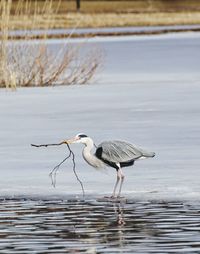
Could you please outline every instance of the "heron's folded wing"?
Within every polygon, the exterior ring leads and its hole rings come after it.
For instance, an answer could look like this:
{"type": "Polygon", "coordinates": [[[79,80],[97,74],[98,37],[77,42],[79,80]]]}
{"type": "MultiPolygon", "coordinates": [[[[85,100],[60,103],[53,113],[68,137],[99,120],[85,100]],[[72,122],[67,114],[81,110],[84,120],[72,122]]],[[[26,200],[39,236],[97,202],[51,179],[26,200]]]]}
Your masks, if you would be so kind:
{"type": "Polygon", "coordinates": [[[97,147],[102,147],[102,153],[101,155],[102,159],[112,162],[116,163],[125,162],[137,159],[143,156],[143,153],[136,147],[126,142],[122,141],[105,141],[107,142],[103,142],[97,147]]]}

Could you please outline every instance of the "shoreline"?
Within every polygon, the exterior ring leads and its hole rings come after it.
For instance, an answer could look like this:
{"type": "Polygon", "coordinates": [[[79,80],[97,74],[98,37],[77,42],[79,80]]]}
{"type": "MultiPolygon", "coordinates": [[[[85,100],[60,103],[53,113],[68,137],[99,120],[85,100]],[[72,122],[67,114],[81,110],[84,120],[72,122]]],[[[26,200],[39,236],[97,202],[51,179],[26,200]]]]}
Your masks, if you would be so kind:
{"type": "Polygon", "coordinates": [[[88,28],[66,29],[52,29],[48,31],[42,29],[34,30],[22,31],[24,30],[18,30],[10,31],[8,37],[9,40],[22,40],[27,39],[25,40],[42,39],[52,39],[75,38],[87,38],[111,36],[129,36],[136,35],[134,36],[147,35],[155,35],[171,33],[194,32],[200,32],[200,25],[176,25],[172,26],[164,26],[132,27],[118,27],[96,28],[88,28]]]}

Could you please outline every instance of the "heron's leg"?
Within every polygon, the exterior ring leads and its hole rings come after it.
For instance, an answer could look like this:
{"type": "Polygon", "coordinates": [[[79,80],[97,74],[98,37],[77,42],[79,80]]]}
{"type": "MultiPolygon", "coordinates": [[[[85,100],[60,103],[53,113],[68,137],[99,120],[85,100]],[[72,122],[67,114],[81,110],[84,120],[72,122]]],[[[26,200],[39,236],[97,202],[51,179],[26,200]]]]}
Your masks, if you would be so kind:
{"type": "Polygon", "coordinates": [[[119,192],[117,197],[120,197],[121,193],[122,187],[124,180],[125,177],[121,169],[121,167],[118,171],[120,175],[121,182],[120,183],[119,192]]]}
{"type": "Polygon", "coordinates": [[[121,178],[121,172],[120,174],[119,170],[117,170],[117,178],[114,188],[113,193],[111,197],[114,197],[112,198],[116,197],[116,190],[119,182],[121,178]]]}

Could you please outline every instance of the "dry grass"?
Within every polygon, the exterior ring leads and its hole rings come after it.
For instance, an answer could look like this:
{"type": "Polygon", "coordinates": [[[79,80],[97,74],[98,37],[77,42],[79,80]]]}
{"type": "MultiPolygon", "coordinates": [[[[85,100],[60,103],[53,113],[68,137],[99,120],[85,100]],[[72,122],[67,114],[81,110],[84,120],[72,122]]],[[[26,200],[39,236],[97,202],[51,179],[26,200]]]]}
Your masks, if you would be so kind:
{"type": "Polygon", "coordinates": [[[161,1],[151,0],[147,1],[143,0],[143,1],[137,0],[139,1],[82,1],[82,7],[81,12],[75,12],[75,1],[62,1],[56,10],[55,1],[52,1],[51,11],[47,13],[42,12],[43,8],[40,7],[42,3],[37,1],[37,7],[38,11],[33,11],[33,2],[30,6],[31,10],[28,14],[24,14],[21,10],[20,15],[16,11],[19,7],[12,11],[12,14],[9,18],[9,29],[32,29],[34,24],[34,29],[59,28],[90,27],[112,27],[117,26],[121,27],[126,26],[139,26],[162,25],[171,25],[194,24],[200,24],[200,4],[191,1],[190,5],[186,5],[186,1],[179,2],[179,5],[174,6],[170,1],[161,5],[161,1]]]}
{"type": "Polygon", "coordinates": [[[45,32],[55,26],[55,19],[52,18],[57,15],[53,13],[51,0],[45,0],[42,11],[35,6],[35,11],[30,15],[28,15],[30,11],[29,1],[23,1],[27,6],[21,9],[22,0],[19,0],[19,6],[16,12],[15,16],[11,16],[12,2],[11,0],[1,0],[0,4],[1,18],[0,57],[0,87],[16,89],[16,87],[39,86],[60,85],[83,84],[87,83],[91,80],[99,66],[101,60],[99,52],[90,50],[87,55],[82,53],[82,45],[77,45],[73,47],[70,47],[67,40],[65,42],[57,51],[50,50],[47,44],[47,33],[45,32]],[[23,24],[23,28],[25,32],[24,40],[19,42],[12,40],[12,36],[9,35],[9,30],[15,27],[13,21],[12,17],[15,17],[18,22],[21,21],[20,25],[23,24]],[[41,20],[44,21],[43,26],[45,30],[42,36],[42,40],[36,42],[28,40],[31,36],[31,31],[27,29],[33,30],[39,27],[41,23],[41,20]],[[44,18],[39,19],[40,15],[44,18]]]}
{"type": "Polygon", "coordinates": [[[81,12],[76,12],[75,0],[0,0],[0,27],[1,31],[0,38],[0,87],[10,87],[14,89],[18,86],[45,86],[55,84],[83,84],[88,82],[94,75],[100,64],[101,58],[99,52],[96,51],[90,52],[85,58],[81,52],[81,47],[75,48],[70,48],[68,44],[64,45],[56,54],[48,49],[46,42],[47,36],[46,32],[43,33],[41,43],[27,43],[26,41],[33,37],[33,34],[29,31],[42,28],[46,31],[50,29],[57,28],[92,27],[111,27],[165,25],[200,24],[200,2],[195,0],[96,0],[81,0],[81,12]],[[22,29],[26,32],[24,37],[25,43],[9,43],[13,38],[9,36],[9,30],[14,30],[16,29],[22,29]]]}
{"type": "MultiPolygon", "coordinates": [[[[120,13],[98,13],[94,14],[84,13],[79,13],[73,12],[66,15],[61,14],[57,14],[51,15],[51,19],[57,20],[52,24],[52,28],[72,28],[76,27],[85,28],[92,27],[90,28],[105,27],[115,27],[136,26],[171,25],[197,24],[200,24],[200,12],[172,13],[174,12],[168,13],[161,12],[157,13],[120,13]]],[[[10,29],[22,29],[24,30],[29,29],[33,29],[32,22],[33,16],[29,15],[29,17],[25,16],[20,19],[15,16],[10,17],[9,25],[10,29]],[[24,20],[28,20],[25,23],[24,20]]],[[[38,15],[37,22],[34,27],[36,29],[47,29],[49,17],[42,16],[38,15]]]]}
{"type": "Polygon", "coordinates": [[[196,24],[200,24],[200,12],[196,12],[194,13],[142,13],[144,14],[138,13],[131,13],[123,14],[125,13],[120,14],[116,13],[106,13],[102,14],[100,13],[96,14],[78,13],[69,13],[66,17],[60,16],[55,19],[57,19],[56,28],[64,27],[72,27],[76,25],[78,19],[79,23],[79,27],[94,27],[92,28],[99,27],[111,27],[118,26],[116,27],[134,26],[142,26],[165,25],[171,25],[196,24]]]}
{"type": "MultiPolygon", "coordinates": [[[[197,0],[81,0],[81,12],[88,13],[103,13],[107,12],[118,13],[128,13],[132,12],[136,13],[155,12],[183,12],[187,11],[191,12],[196,11],[200,11],[200,2],[197,0]]],[[[59,0],[60,3],[58,7],[58,0],[52,0],[52,9],[60,14],[63,13],[72,12],[76,11],[76,0],[59,0]]],[[[13,0],[12,14],[15,14],[18,6],[18,0],[13,0]]],[[[29,3],[30,8],[30,12],[34,13],[35,5],[35,1],[33,0],[29,3]]],[[[37,0],[37,5],[39,9],[42,9],[44,0],[37,0]]],[[[23,5],[24,10],[26,5],[23,5]]]]}

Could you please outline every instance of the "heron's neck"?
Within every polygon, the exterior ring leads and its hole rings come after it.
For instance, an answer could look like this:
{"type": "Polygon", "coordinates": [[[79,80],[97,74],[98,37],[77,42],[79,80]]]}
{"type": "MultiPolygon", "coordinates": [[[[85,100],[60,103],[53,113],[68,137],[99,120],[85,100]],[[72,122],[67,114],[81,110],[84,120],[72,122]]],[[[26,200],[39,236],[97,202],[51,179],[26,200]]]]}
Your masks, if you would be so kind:
{"type": "Polygon", "coordinates": [[[91,151],[94,146],[93,140],[89,138],[88,139],[86,144],[85,142],[85,146],[83,150],[83,157],[88,164],[96,168],[100,168],[105,166],[104,165],[96,156],[91,153],[91,151]]]}
{"type": "Polygon", "coordinates": [[[83,150],[84,151],[88,153],[91,153],[92,148],[94,147],[94,143],[92,139],[91,138],[87,138],[87,143],[86,141],[85,146],[83,150]]]}

